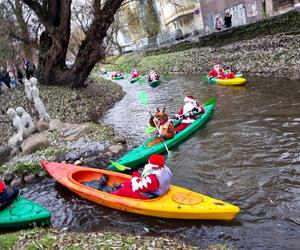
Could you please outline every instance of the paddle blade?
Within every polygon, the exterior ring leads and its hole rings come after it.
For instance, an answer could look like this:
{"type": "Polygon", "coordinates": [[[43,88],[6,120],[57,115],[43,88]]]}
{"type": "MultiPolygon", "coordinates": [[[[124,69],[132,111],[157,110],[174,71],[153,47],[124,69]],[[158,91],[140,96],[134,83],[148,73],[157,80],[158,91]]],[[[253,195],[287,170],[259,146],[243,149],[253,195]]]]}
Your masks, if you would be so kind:
{"type": "Polygon", "coordinates": [[[121,171],[130,170],[130,168],[125,166],[121,164],[110,160],[110,163],[116,167],[117,169],[121,171]]]}
{"type": "Polygon", "coordinates": [[[141,104],[148,105],[148,98],[145,92],[143,91],[141,91],[138,96],[138,98],[141,104]]]}
{"type": "Polygon", "coordinates": [[[142,85],[145,83],[145,78],[143,77],[141,77],[138,81],[139,84],[142,85]]]}
{"type": "Polygon", "coordinates": [[[204,81],[208,81],[208,79],[207,75],[204,75],[200,77],[200,80],[204,81]]]}
{"type": "Polygon", "coordinates": [[[216,104],[214,103],[218,100],[216,99],[218,98],[214,97],[208,100],[208,101],[201,105],[204,106],[211,105],[212,104],[216,104]]]}
{"type": "Polygon", "coordinates": [[[156,129],[154,127],[148,126],[147,128],[146,126],[145,133],[148,134],[155,132],[156,129]]]}

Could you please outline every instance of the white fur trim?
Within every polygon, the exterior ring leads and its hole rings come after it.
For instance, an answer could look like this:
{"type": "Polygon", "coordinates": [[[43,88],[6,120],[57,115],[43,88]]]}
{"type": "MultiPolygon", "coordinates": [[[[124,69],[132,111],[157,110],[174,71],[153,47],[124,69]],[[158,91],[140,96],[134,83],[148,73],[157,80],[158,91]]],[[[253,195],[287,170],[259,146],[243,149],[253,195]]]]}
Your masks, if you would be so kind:
{"type": "Polygon", "coordinates": [[[136,181],[140,178],[138,177],[134,177],[131,179],[132,187],[132,191],[134,192],[138,190],[143,188],[147,188],[148,186],[148,182],[149,184],[151,183],[151,179],[147,176],[147,177],[142,178],[140,182],[138,182],[136,181]]]}
{"type": "Polygon", "coordinates": [[[195,100],[190,98],[186,96],[184,99],[184,102],[195,102],[195,100]]]}

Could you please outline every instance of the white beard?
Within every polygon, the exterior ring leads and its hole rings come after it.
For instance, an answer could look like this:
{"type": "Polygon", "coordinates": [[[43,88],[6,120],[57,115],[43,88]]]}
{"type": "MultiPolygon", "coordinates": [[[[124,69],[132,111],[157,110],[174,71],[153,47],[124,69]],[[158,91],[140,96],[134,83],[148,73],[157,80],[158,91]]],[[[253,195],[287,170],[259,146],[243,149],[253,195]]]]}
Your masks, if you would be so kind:
{"type": "Polygon", "coordinates": [[[191,103],[189,102],[185,104],[184,103],[183,112],[185,114],[193,110],[193,108],[197,107],[196,103],[195,102],[191,103]]]}

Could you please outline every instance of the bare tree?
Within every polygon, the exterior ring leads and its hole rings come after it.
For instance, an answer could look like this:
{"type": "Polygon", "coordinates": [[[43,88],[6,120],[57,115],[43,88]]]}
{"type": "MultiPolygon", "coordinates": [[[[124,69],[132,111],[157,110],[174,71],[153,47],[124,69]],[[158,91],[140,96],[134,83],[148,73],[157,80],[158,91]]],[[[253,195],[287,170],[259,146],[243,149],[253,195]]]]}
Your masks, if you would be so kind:
{"type": "Polygon", "coordinates": [[[81,43],[78,50],[75,62],[70,69],[65,66],[66,55],[70,40],[71,26],[70,28],[71,18],[71,6],[72,0],[49,0],[45,1],[31,0],[22,0],[27,4],[30,9],[34,11],[38,18],[40,23],[44,26],[45,29],[40,36],[39,46],[39,61],[38,76],[42,82],[46,84],[71,85],[75,87],[84,86],[85,81],[96,63],[105,56],[105,50],[103,43],[109,28],[114,21],[114,16],[116,12],[120,7],[124,0],[105,0],[107,1],[95,0],[92,2],[93,10],[93,14],[91,22],[85,33],[85,38],[81,43]]]}

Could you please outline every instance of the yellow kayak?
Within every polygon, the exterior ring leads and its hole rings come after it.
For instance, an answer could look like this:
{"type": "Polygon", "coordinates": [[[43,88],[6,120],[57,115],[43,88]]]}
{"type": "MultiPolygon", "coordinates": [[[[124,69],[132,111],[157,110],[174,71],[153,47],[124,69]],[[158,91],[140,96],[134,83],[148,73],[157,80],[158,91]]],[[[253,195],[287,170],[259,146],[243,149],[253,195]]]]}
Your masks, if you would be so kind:
{"type": "Polygon", "coordinates": [[[246,79],[241,77],[235,77],[237,78],[227,79],[210,78],[208,78],[211,83],[217,83],[221,85],[244,85],[246,83],[246,79]]]}
{"type": "Polygon", "coordinates": [[[130,198],[122,197],[85,186],[81,183],[100,179],[103,174],[107,174],[109,178],[108,184],[112,186],[114,183],[119,184],[131,178],[131,176],[120,173],[107,170],[97,169],[53,162],[41,161],[43,166],[51,176],[63,185],[80,196],[84,198],[105,206],[120,210],[137,214],[145,215],[164,218],[183,219],[198,219],[221,220],[232,220],[240,210],[239,207],[220,201],[190,190],[175,186],[171,186],[168,192],[163,196],[147,200],[142,200],[130,198]]]}

